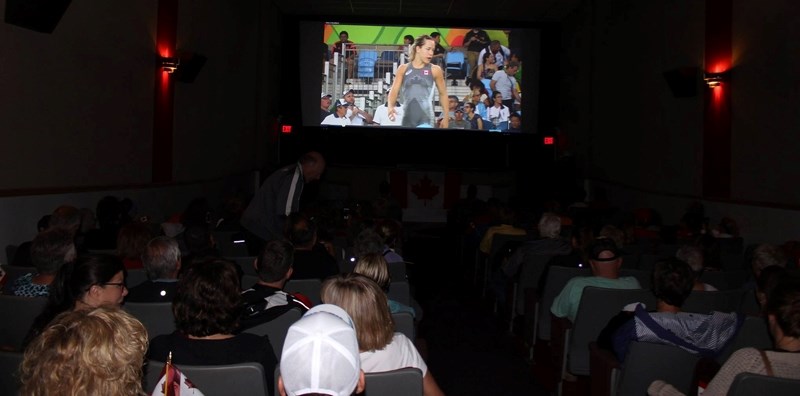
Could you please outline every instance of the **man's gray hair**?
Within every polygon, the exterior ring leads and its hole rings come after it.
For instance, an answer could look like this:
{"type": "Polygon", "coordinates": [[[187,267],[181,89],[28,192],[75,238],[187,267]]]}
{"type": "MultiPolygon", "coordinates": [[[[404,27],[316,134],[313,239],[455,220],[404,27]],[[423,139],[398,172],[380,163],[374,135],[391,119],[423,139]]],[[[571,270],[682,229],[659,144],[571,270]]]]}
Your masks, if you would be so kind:
{"type": "Polygon", "coordinates": [[[704,259],[702,250],[698,247],[689,245],[685,245],[680,248],[676,253],[676,258],[689,264],[693,271],[693,272],[698,273],[702,271],[704,266],[704,259]]]}
{"type": "Polygon", "coordinates": [[[148,277],[151,280],[172,278],[177,269],[178,262],[181,256],[179,245],[175,239],[164,236],[159,236],[149,241],[142,257],[143,264],[148,277]]]}
{"type": "Polygon", "coordinates": [[[540,219],[538,226],[538,230],[541,237],[548,238],[556,238],[560,235],[561,229],[561,218],[557,214],[550,212],[545,212],[540,219]]]}
{"type": "Polygon", "coordinates": [[[753,270],[758,273],[765,268],[773,265],[782,267],[786,267],[787,261],[786,257],[782,249],[778,246],[770,244],[762,244],[754,249],[752,261],[753,270]]]}

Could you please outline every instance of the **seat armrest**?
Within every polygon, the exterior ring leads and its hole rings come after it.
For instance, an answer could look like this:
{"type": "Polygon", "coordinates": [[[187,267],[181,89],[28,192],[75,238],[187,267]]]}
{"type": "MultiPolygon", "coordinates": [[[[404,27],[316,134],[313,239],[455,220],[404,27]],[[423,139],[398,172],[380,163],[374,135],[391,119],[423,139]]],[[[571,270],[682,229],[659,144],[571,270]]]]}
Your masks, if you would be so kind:
{"type": "Polygon", "coordinates": [[[615,369],[621,369],[620,363],[612,352],[599,347],[596,342],[589,343],[590,359],[590,383],[592,396],[611,396],[612,392],[613,375],[615,369]]]}

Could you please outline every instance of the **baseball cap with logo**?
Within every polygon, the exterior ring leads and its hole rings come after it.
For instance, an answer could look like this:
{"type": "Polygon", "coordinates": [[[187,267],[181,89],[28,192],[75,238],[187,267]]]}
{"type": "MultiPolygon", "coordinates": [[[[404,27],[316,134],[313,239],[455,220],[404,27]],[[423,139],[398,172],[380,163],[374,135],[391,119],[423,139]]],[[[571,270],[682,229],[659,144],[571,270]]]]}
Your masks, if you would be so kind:
{"type": "Polygon", "coordinates": [[[336,102],[336,107],[343,106],[350,106],[350,103],[346,101],[343,99],[338,99],[336,102]]]}
{"type": "Polygon", "coordinates": [[[340,307],[330,304],[321,304],[312,308],[299,320],[290,326],[285,339],[280,362],[280,371],[284,389],[288,395],[300,395],[314,393],[329,395],[350,396],[358,385],[361,373],[358,343],[353,322],[347,313],[340,307]]]}
{"type": "Polygon", "coordinates": [[[321,96],[321,98],[330,98],[333,96],[329,94],[322,93],[321,96]]]}
{"type": "Polygon", "coordinates": [[[615,260],[619,259],[622,253],[613,240],[609,238],[596,238],[590,249],[590,258],[592,261],[605,262],[615,261],[615,260]],[[600,258],[601,254],[606,251],[611,253],[611,257],[600,258]]]}

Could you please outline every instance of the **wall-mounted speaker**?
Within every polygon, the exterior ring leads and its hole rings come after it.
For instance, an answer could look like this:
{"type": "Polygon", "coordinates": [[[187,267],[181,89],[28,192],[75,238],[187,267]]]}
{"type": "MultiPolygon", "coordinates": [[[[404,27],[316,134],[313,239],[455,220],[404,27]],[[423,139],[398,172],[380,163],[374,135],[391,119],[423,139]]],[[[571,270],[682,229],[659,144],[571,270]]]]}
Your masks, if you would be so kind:
{"type": "Polygon", "coordinates": [[[666,81],[674,97],[682,98],[693,97],[697,95],[697,89],[699,82],[699,67],[683,67],[665,71],[663,74],[666,81]]]}
{"type": "Polygon", "coordinates": [[[43,33],[52,33],[72,1],[70,0],[6,0],[5,15],[5,22],[11,24],[43,33]]]}

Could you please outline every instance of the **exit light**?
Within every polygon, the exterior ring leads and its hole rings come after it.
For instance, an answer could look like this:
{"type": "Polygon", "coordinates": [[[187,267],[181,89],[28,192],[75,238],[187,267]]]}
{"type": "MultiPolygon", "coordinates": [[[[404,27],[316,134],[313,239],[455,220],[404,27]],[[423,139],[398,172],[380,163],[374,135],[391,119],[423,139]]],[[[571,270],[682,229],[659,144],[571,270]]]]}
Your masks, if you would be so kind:
{"type": "Polygon", "coordinates": [[[290,134],[292,131],[292,126],[290,125],[282,125],[281,128],[281,132],[285,134],[290,134]]]}
{"type": "Polygon", "coordinates": [[[543,139],[543,144],[546,145],[553,145],[554,143],[554,137],[550,136],[545,136],[543,139]]]}

